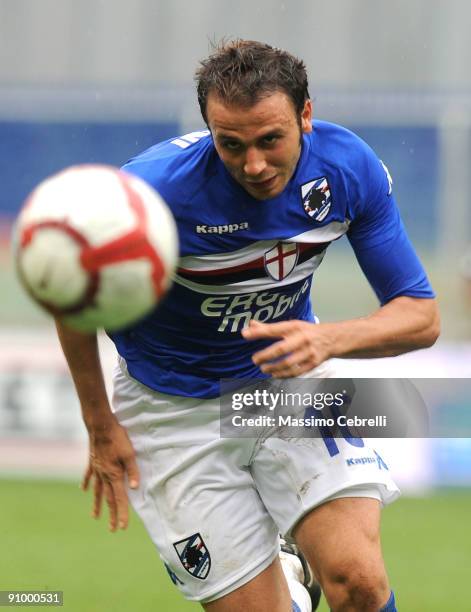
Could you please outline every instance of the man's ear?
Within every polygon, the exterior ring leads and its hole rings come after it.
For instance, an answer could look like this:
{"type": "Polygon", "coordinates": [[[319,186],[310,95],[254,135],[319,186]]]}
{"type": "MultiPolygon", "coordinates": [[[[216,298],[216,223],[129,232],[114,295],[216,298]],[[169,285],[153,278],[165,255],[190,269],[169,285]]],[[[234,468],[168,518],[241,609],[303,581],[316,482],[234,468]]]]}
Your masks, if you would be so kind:
{"type": "Polygon", "coordinates": [[[307,99],[304,104],[304,107],[301,113],[301,129],[303,133],[308,133],[312,132],[312,118],[313,110],[312,101],[309,99],[307,99]]]}

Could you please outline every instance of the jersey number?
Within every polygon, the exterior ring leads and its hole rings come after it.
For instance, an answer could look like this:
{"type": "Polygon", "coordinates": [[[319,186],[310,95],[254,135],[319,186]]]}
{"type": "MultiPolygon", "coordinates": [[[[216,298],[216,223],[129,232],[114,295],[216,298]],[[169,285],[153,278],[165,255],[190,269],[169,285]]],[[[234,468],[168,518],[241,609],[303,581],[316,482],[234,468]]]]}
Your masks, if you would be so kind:
{"type": "MultiPolygon", "coordinates": [[[[328,425],[317,425],[322,438],[331,457],[332,457],[340,453],[336,440],[340,434],[346,442],[355,447],[360,448],[365,446],[364,442],[362,438],[353,436],[347,425],[340,425],[336,424],[334,432],[328,425]]],[[[342,414],[336,405],[332,405],[330,409],[334,422],[337,423],[337,420],[342,414]]],[[[317,416],[319,418],[319,412],[312,407],[311,407],[306,410],[305,417],[310,418],[317,416]]]]}

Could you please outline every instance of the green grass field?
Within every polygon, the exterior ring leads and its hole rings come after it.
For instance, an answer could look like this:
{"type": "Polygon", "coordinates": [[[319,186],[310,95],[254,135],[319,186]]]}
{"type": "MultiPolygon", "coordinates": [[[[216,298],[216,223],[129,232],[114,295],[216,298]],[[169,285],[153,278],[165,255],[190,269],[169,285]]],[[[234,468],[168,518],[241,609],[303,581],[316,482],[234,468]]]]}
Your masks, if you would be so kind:
{"type": "MultiPolygon", "coordinates": [[[[201,609],[198,605],[185,602],[172,584],[138,518],[134,515],[128,532],[108,533],[105,520],[95,521],[89,518],[90,498],[79,490],[78,483],[53,481],[0,479],[0,590],[20,589],[60,590],[64,592],[64,609],[71,612],[182,612],[201,609]]],[[[398,597],[399,611],[404,612],[435,612],[447,610],[470,610],[468,584],[471,543],[469,520],[471,505],[471,491],[441,491],[426,498],[404,498],[385,510],[383,518],[383,539],[385,555],[392,583],[398,597]]],[[[324,612],[328,609],[324,601],[320,609],[324,612]]]]}

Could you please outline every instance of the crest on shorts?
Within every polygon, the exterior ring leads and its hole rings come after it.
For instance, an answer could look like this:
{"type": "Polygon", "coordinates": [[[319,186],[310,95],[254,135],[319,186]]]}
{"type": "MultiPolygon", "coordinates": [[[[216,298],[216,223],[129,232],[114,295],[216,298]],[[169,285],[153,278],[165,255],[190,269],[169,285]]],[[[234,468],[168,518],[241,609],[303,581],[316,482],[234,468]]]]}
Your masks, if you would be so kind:
{"type": "Polygon", "coordinates": [[[211,560],[209,552],[200,534],[196,533],[186,538],[176,542],[173,545],[183,566],[188,573],[194,577],[203,580],[208,576],[211,565],[211,560]]]}
{"type": "Polygon", "coordinates": [[[312,180],[306,183],[301,186],[301,194],[304,210],[308,216],[319,222],[323,221],[327,215],[331,207],[332,199],[329,185],[326,177],[321,177],[312,180]]]}
{"type": "Polygon", "coordinates": [[[278,281],[282,280],[288,276],[294,268],[297,262],[299,252],[297,243],[282,242],[278,242],[276,246],[271,249],[264,254],[264,263],[266,271],[273,279],[278,281]]]}

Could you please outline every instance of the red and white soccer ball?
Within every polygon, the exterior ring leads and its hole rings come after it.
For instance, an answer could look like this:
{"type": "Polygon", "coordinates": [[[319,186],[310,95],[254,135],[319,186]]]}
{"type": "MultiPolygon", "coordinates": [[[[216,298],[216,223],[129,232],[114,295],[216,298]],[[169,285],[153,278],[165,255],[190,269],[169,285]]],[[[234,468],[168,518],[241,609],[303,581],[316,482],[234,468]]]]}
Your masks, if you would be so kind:
{"type": "Polygon", "coordinates": [[[160,196],[143,180],[109,166],[97,165],[80,165],[71,167],[45,180],[31,193],[19,215],[15,230],[15,256],[19,277],[33,299],[50,313],[63,319],[66,324],[80,331],[92,331],[100,327],[113,331],[131,325],[153,309],[169,289],[178,256],[178,238],[173,216],[160,196]]]}

